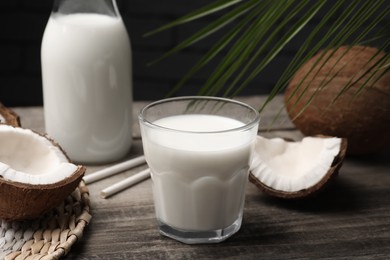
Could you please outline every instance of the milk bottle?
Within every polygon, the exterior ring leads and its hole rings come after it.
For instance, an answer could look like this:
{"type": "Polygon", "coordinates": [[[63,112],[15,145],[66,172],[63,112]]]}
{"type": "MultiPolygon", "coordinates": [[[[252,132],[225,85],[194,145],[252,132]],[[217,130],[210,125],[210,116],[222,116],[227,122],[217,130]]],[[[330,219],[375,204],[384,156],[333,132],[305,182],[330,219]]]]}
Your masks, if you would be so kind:
{"type": "Polygon", "coordinates": [[[130,43],[126,29],[117,9],[115,0],[59,0],[54,2],[53,11],[46,26],[41,47],[41,57],[45,123],[47,133],[60,144],[71,159],[78,162],[91,163],[102,163],[119,159],[129,151],[132,140],[132,76],[130,43]]]}

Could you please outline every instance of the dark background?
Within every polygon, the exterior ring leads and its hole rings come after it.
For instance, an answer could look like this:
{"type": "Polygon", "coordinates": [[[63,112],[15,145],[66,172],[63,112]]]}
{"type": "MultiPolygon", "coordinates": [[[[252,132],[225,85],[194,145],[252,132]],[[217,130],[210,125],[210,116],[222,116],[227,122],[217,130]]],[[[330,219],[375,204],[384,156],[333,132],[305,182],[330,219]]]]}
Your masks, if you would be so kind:
{"type": "MultiPolygon", "coordinates": [[[[135,100],[150,100],[163,98],[168,91],[217,39],[218,33],[175,55],[151,67],[146,66],[147,63],[157,58],[196,30],[207,24],[210,18],[202,19],[183,26],[180,26],[147,38],[141,36],[146,33],[210,2],[210,0],[131,0],[117,0],[119,9],[127,28],[132,43],[133,57],[133,76],[134,86],[133,91],[135,100]]],[[[9,0],[0,2],[0,101],[8,106],[21,106],[42,105],[42,92],[40,62],[40,45],[44,30],[51,11],[52,0],[9,0]]],[[[306,29],[292,41],[267,69],[252,82],[241,95],[261,94],[268,93],[285,67],[299,47],[307,32],[322,16],[318,15],[306,29]]],[[[183,90],[179,91],[176,95],[195,95],[199,87],[207,78],[208,74],[215,64],[211,64],[207,68],[196,75],[188,83],[183,90]]]]}

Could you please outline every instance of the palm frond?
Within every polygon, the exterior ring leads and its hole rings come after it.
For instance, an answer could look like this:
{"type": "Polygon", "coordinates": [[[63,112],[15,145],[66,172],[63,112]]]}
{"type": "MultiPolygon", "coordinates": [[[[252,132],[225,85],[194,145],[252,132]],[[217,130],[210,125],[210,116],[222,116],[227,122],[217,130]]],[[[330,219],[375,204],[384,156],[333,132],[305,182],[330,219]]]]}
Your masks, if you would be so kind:
{"type": "Polygon", "coordinates": [[[236,8],[214,21],[182,42],[172,49],[164,54],[159,58],[152,62],[148,65],[151,65],[164,59],[171,55],[184,49],[209,36],[232,22],[242,16],[254,7],[257,1],[255,0],[250,0],[252,1],[247,1],[241,5],[237,6],[236,8]]]}
{"type": "Polygon", "coordinates": [[[219,0],[199,9],[184,16],[172,22],[165,25],[143,35],[146,36],[144,37],[150,36],[162,31],[169,29],[173,27],[193,21],[212,14],[220,11],[237,4],[241,2],[243,2],[243,0],[219,0]]]}
{"type": "MultiPolygon", "coordinates": [[[[279,54],[282,50],[302,29],[313,17],[321,8],[325,2],[317,1],[298,21],[293,24],[292,28],[285,33],[276,43],[266,56],[252,71],[242,84],[239,86],[231,96],[234,96],[240,93],[241,90],[246,86],[279,54]]],[[[282,29],[286,25],[288,24],[289,20],[288,18],[284,17],[283,21],[278,27],[277,31],[282,29]]],[[[255,62],[255,59],[258,58],[260,52],[259,50],[254,54],[250,63],[255,62]]],[[[298,10],[291,12],[291,19],[301,12],[299,8],[298,10]]],[[[271,43],[270,40],[264,44],[266,47],[268,42],[271,43]]],[[[245,68],[249,68],[247,65],[245,68]]],[[[304,2],[303,0],[299,2],[304,2]]],[[[273,36],[269,38],[273,38],[274,34],[273,36]]]]}
{"type": "MultiPolygon", "coordinates": [[[[324,36],[324,39],[330,39],[329,43],[321,48],[331,51],[327,52],[324,51],[313,65],[306,75],[302,78],[298,85],[287,99],[288,101],[299,92],[300,92],[295,102],[290,109],[292,112],[305,96],[305,106],[298,112],[296,117],[300,116],[311,103],[320,90],[325,87],[327,83],[331,82],[333,77],[337,76],[338,72],[333,69],[349,50],[351,46],[359,44],[370,31],[367,29],[362,31],[363,26],[372,16],[383,5],[384,1],[367,2],[352,1],[346,9],[341,15],[343,21],[333,23],[329,30],[330,34],[324,36]],[[328,70],[328,74],[323,77],[328,79],[327,81],[323,80],[319,85],[316,90],[311,93],[309,97],[307,91],[311,83],[311,80],[315,79],[317,75],[341,45],[345,45],[348,42],[349,47],[345,49],[344,53],[340,56],[338,61],[334,62],[332,67],[328,70]],[[310,79],[307,78],[311,72],[313,74],[310,79]],[[315,73],[313,73],[313,69],[317,69],[315,73]],[[352,37],[353,33],[357,36],[352,37]],[[339,31],[338,27],[342,28],[339,31]]],[[[341,96],[350,85],[347,84],[340,92],[335,99],[341,96]]],[[[384,14],[377,17],[385,17],[389,12],[388,8],[386,8],[384,14]]],[[[377,19],[376,19],[370,24],[377,24],[377,19]]],[[[379,50],[378,53],[386,47],[382,46],[379,50]]],[[[361,87],[365,87],[364,83],[361,87]]],[[[373,26],[366,26],[369,28],[373,26]]],[[[371,67],[366,70],[369,71],[371,67]]],[[[309,55],[307,58],[311,58],[309,55]]],[[[342,66],[339,70],[342,70],[342,66]]],[[[352,80],[355,77],[351,77],[352,80]]],[[[318,51],[319,49],[314,50],[318,51]]]]}
{"type": "MultiPolygon", "coordinates": [[[[378,48],[378,53],[385,50],[390,46],[388,24],[374,36],[370,35],[378,26],[385,23],[390,13],[390,5],[388,1],[382,0],[371,1],[361,0],[352,1],[344,0],[333,1],[321,0],[316,1],[310,0],[249,0],[245,1],[233,0],[218,0],[156,30],[146,35],[157,33],[172,27],[184,24],[218,12],[224,11],[223,16],[216,16],[215,20],[199,30],[159,58],[155,62],[159,61],[192,45],[218,31],[225,30],[225,34],[210,49],[183,77],[174,87],[169,94],[171,95],[184,86],[188,80],[213,60],[218,58],[223,51],[227,51],[198,92],[199,95],[222,95],[228,97],[233,97],[240,94],[284,49],[307,25],[313,18],[321,12],[322,16],[316,25],[307,36],[269,94],[265,103],[260,106],[260,112],[277,95],[285,89],[298,69],[321,50],[324,50],[309,72],[304,76],[291,96],[300,93],[295,104],[301,101],[311,81],[319,71],[328,61],[337,48],[343,45],[351,45],[368,44],[379,40],[383,43],[378,48]]],[[[372,66],[368,71],[373,71],[356,92],[357,96],[367,86],[389,71],[389,54],[374,63],[366,62],[372,66]]],[[[344,87],[336,97],[334,102],[350,88],[355,83],[368,75],[356,74],[344,87]]],[[[305,107],[309,106],[315,95],[333,79],[338,72],[334,72],[327,80],[323,80],[317,90],[309,96],[305,107]]]]}
{"type": "Polygon", "coordinates": [[[235,26],[223,37],[219,41],[215,43],[209,51],[190,69],[174,87],[167,95],[168,96],[172,95],[176,92],[195,74],[204,67],[214,58],[225,49],[245,27],[252,21],[255,16],[260,16],[262,11],[265,11],[261,8],[255,8],[248,13],[242,21],[241,21],[235,26]]]}

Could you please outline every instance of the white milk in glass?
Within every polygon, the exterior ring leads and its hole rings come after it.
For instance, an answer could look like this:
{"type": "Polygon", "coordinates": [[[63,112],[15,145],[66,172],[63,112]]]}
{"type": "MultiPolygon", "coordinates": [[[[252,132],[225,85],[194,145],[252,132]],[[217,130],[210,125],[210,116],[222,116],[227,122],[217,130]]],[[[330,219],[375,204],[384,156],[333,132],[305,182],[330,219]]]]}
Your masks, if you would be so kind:
{"type": "Polygon", "coordinates": [[[83,13],[76,13],[67,15],[55,14],[51,16],[46,27],[42,42],[41,56],[46,130],[51,137],[58,141],[73,160],[85,162],[104,162],[118,159],[126,154],[130,147],[132,138],[132,93],[131,70],[131,55],[130,44],[127,32],[121,18],[101,14],[83,13]]]}
{"type": "Polygon", "coordinates": [[[195,115],[181,115],[168,117],[157,120],[153,124],[168,128],[155,130],[146,128],[143,131],[150,131],[143,140],[145,154],[152,173],[157,218],[164,223],[178,229],[197,231],[202,231],[223,229],[233,224],[240,216],[243,207],[253,135],[247,130],[216,133],[206,133],[216,131],[222,131],[245,126],[242,122],[226,117],[211,115],[195,115]],[[170,129],[200,132],[204,133],[178,132],[170,129]]]}

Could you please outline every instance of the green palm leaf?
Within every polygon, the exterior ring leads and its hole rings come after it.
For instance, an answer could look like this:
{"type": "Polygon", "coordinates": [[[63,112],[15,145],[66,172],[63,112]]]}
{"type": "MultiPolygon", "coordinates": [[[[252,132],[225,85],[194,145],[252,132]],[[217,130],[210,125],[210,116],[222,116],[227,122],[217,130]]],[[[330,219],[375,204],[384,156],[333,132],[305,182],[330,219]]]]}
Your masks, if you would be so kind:
{"type": "Polygon", "coordinates": [[[150,36],[157,33],[182,24],[199,19],[203,17],[214,13],[227,8],[236,4],[243,1],[244,0],[219,0],[189,14],[184,16],[179,19],[165,25],[153,31],[147,33],[143,36],[150,36]]]}
{"type": "MultiPolygon", "coordinates": [[[[380,8],[384,1],[364,2],[362,4],[358,1],[352,1],[346,10],[341,14],[342,20],[339,22],[335,22],[323,39],[330,39],[329,43],[324,49],[333,49],[328,56],[324,59],[325,51],[319,58],[307,75],[303,77],[301,81],[290,96],[288,100],[299,91],[301,91],[301,93],[290,110],[294,110],[296,106],[307,93],[306,90],[309,88],[311,81],[307,79],[308,74],[315,68],[319,72],[323,66],[325,66],[337,48],[346,43],[348,39],[350,39],[353,34],[358,32],[367,21],[371,18],[372,14],[380,8]],[[342,25],[342,27],[338,32],[337,29],[342,25]]],[[[331,78],[337,76],[338,71],[335,72],[332,67],[327,74],[334,73],[333,77],[324,77],[330,79],[327,81],[322,81],[316,90],[308,97],[304,107],[299,112],[297,116],[303,113],[306,108],[311,104],[316,94],[330,82],[333,79],[331,78]]],[[[353,39],[348,42],[349,46],[359,44],[370,31],[366,29],[359,32],[353,39]]],[[[348,84],[341,90],[336,99],[343,94],[348,87],[352,85],[352,79],[355,77],[351,77],[350,85],[348,84]]],[[[376,18],[368,27],[367,28],[373,27],[371,24],[377,24],[376,18]]],[[[317,46],[317,48],[312,48],[317,52],[321,46],[317,46]]],[[[343,54],[347,53],[349,48],[347,48],[343,54]]],[[[389,14],[389,9],[384,12],[389,14]]],[[[383,45],[381,50],[387,46],[383,45]]],[[[305,60],[311,58],[309,55],[305,60]]],[[[333,68],[337,63],[335,61],[333,68]]],[[[367,86],[364,83],[362,87],[367,86]]],[[[313,79],[315,78],[316,74],[314,74],[313,79]]],[[[339,58],[341,60],[343,56],[339,58]]]]}
{"type": "Polygon", "coordinates": [[[250,13],[232,29],[222,38],[216,43],[213,46],[181,79],[175,86],[167,95],[169,96],[173,94],[181,88],[191,77],[205,66],[222,51],[223,51],[226,46],[233,41],[235,37],[239,34],[248,23],[252,21],[253,18],[261,14],[262,9],[257,8],[250,11],[250,13]]]}
{"type": "MultiPolygon", "coordinates": [[[[257,1],[255,0],[250,0],[252,1],[247,1],[241,5],[240,5],[231,11],[219,18],[191,36],[169,51],[156,60],[150,63],[149,66],[166,58],[174,53],[178,52],[187,47],[203,39],[219,30],[232,22],[249,11],[250,9],[254,7],[257,1]]],[[[172,24],[180,24],[184,21],[177,21],[172,24]]],[[[163,28],[157,30],[157,31],[165,29],[163,28]]],[[[169,26],[165,28],[169,28],[169,26]]]]}
{"type": "MultiPolygon", "coordinates": [[[[157,33],[172,27],[184,24],[203,17],[223,11],[223,14],[169,51],[155,61],[160,61],[172,54],[178,52],[220,30],[225,30],[225,35],[211,47],[209,51],[191,68],[168,94],[171,95],[184,86],[187,81],[211,61],[217,58],[224,49],[228,52],[221,59],[204,84],[199,90],[198,95],[222,95],[228,97],[233,97],[239,94],[269,65],[294,37],[320,12],[324,13],[321,19],[308,35],[272,90],[269,94],[266,102],[260,106],[260,112],[277,95],[283,92],[297,70],[320,50],[328,50],[332,53],[339,47],[343,45],[354,45],[376,41],[382,38],[382,46],[378,46],[378,54],[389,47],[389,23],[387,18],[390,14],[390,5],[388,1],[382,0],[369,1],[363,0],[348,1],[344,0],[333,1],[321,0],[316,1],[308,0],[249,0],[245,1],[233,0],[219,0],[176,20],[146,35],[157,33]],[[379,24],[385,24],[384,28],[375,35],[369,37],[379,24]]],[[[389,70],[389,55],[387,54],[374,64],[368,71],[373,72],[356,92],[357,96],[365,88],[377,80],[389,70]]],[[[303,98],[310,83],[309,73],[300,81],[293,95],[299,90],[301,94],[297,99],[296,104],[303,98]]],[[[334,102],[356,82],[367,76],[355,74],[336,97],[334,102]]],[[[317,90],[308,99],[306,107],[310,104],[316,94],[332,80],[333,75],[330,79],[322,81],[317,90]]],[[[322,56],[314,63],[312,70],[323,67],[329,59],[330,55],[326,57],[322,56]]]]}

